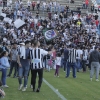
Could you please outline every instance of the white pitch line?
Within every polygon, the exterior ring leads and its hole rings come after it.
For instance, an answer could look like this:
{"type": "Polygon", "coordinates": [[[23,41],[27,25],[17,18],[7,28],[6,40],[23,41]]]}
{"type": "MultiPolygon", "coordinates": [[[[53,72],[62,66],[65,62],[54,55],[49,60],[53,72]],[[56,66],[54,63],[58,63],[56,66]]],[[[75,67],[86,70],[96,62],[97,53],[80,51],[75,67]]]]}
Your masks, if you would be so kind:
{"type": "Polygon", "coordinates": [[[61,94],[50,84],[43,78],[44,83],[50,87],[62,100],[68,100],[61,94]]]}

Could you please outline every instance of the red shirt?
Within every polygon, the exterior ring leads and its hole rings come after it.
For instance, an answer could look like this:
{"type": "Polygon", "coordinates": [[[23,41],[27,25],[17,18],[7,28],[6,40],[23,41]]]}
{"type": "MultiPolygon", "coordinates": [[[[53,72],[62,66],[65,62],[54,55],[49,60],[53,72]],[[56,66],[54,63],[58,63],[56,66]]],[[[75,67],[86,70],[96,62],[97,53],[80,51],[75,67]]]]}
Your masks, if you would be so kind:
{"type": "Polygon", "coordinates": [[[89,0],[85,0],[85,4],[88,5],[89,4],[89,0]]]}
{"type": "Polygon", "coordinates": [[[30,25],[31,28],[34,28],[34,23],[33,21],[30,25]]]}
{"type": "Polygon", "coordinates": [[[32,2],[32,6],[36,7],[35,6],[35,2],[32,2]]]}
{"type": "Polygon", "coordinates": [[[37,25],[39,27],[41,25],[39,21],[37,25]]]}
{"type": "Polygon", "coordinates": [[[96,26],[98,26],[99,22],[100,21],[96,20],[95,21],[96,26]]]}

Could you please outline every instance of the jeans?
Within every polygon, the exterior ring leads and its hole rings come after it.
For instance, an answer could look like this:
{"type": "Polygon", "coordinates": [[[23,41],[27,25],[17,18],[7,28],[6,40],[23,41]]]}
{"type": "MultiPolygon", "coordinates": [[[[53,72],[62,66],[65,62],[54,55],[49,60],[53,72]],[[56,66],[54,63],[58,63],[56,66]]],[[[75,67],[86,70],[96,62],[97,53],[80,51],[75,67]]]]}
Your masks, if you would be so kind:
{"type": "Polygon", "coordinates": [[[49,72],[50,71],[50,67],[52,67],[52,60],[47,59],[46,63],[47,62],[46,68],[49,72]]]}
{"type": "Polygon", "coordinates": [[[84,10],[86,6],[84,3],[82,7],[84,10]]]}
{"type": "Polygon", "coordinates": [[[86,60],[82,60],[82,64],[83,72],[87,71],[86,70],[86,63],[87,61],[86,60]]]}
{"type": "Polygon", "coordinates": [[[64,60],[63,62],[64,66],[64,71],[66,71],[67,61],[64,60]]]}
{"type": "Polygon", "coordinates": [[[24,75],[24,87],[26,87],[28,79],[28,75],[29,69],[31,67],[27,66],[22,66],[21,68],[20,66],[18,70],[19,78],[18,77],[19,84],[22,84],[22,78],[24,75]]]}
{"type": "Polygon", "coordinates": [[[51,14],[53,9],[51,5],[50,7],[50,13],[51,11],[51,14]]]}
{"type": "Polygon", "coordinates": [[[17,76],[18,68],[18,66],[17,61],[11,61],[11,65],[10,70],[8,75],[11,76],[13,68],[15,68],[14,75],[15,76],[17,76]]]}
{"type": "Polygon", "coordinates": [[[80,59],[77,59],[76,63],[77,71],[80,71],[78,70],[82,68],[82,64],[80,59]]]}
{"type": "Polygon", "coordinates": [[[51,66],[47,65],[47,71],[50,71],[50,67],[51,66]]]}
{"type": "Polygon", "coordinates": [[[98,26],[98,33],[100,36],[100,23],[98,26]]]}
{"type": "Polygon", "coordinates": [[[1,82],[2,80],[2,85],[6,85],[6,81],[7,69],[1,69],[2,73],[1,82]]]}
{"type": "Polygon", "coordinates": [[[72,70],[73,74],[73,78],[76,78],[76,65],[77,64],[68,62],[67,64],[66,77],[69,77],[70,73],[70,69],[72,66],[72,68],[73,72],[72,70]]]}
{"type": "Polygon", "coordinates": [[[64,59],[62,57],[61,62],[61,69],[63,67],[64,63],[64,59]]]}

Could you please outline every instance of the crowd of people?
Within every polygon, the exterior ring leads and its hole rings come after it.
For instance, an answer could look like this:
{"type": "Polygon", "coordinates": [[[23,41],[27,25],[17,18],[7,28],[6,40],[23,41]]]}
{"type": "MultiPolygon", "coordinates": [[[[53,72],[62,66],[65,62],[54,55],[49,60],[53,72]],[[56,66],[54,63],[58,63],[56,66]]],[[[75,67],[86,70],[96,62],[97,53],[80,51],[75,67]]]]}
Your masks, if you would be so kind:
{"type": "MultiPolygon", "coordinates": [[[[13,77],[15,78],[18,77],[19,86],[18,90],[26,91],[27,87],[28,77],[31,69],[31,89],[32,87],[34,92],[39,92],[41,87],[43,75],[43,68],[46,71],[50,72],[51,69],[55,69],[54,77],[59,77],[60,75],[59,71],[62,67],[65,73],[66,71],[66,78],[68,78],[70,74],[70,68],[72,68],[73,78],[76,78],[76,72],[80,72],[80,69],[82,69],[84,73],[87,71],[87,66],[90,70],[90,78],[92,82],[93,72],[94,74],[94,68],[96,68],[96,81],[99,81],[99,77],[100,57],[100,21],[98,18],[97,12],[94,16],[91,12],[91,14],[81,15],[78,11],[69,14],[68,10],[68,6],[64,8],[59,10],[55,9],[54,11],[55,13],[50,16],[43,18],[39,14],[39,12],[35,13],[37,14],[32,14],[30,10],[31,6],[30,7],[31,3],[29,0],[27,3],[28,5],[26,9],[22,3],[16,0],[15,4],[15,8],[14,9],[10,9],[6,8],[2,9],[2,13],[4,13],[8,15],[8,17],[13,21],[11,22],[2,20],[1,18],[0,25],[0,66],[2,73],[1,82],[2,80],[2,87],[6,87],[5,88],[9,87],[6,82],[6,77],[11,77],[12,72],[14,67],[14,73],[13,77]],[[57,34],[57,36],[53,39],[47,40],[43,32],[45,29],[50,30],[56,30],[57,34]],[[16,28],[14,22],[19,19],[25,21],[25,25],[20,27],[21,28],[16,28]],[[39,77],[38,86],[37,91],[35,87],[37,72],[39,77]],[[22,80],[23,76],[24,78],[24,85],[23,87],[22,80]],[[9,72],[7,72],[8,67],[9,68],[10,68],[9,72]]],[[[37,10],[39,11],[40,2],[38,0],[37,2],[37,10]]],[[[50,13],[53,11],[49,8],[48,11],[50,13]]],[[[32,3],[33,11],[34,9],[33,5],[36,5],[32,3]]],[[[20,24],[19,22],[18,25],[20,24]]]]}

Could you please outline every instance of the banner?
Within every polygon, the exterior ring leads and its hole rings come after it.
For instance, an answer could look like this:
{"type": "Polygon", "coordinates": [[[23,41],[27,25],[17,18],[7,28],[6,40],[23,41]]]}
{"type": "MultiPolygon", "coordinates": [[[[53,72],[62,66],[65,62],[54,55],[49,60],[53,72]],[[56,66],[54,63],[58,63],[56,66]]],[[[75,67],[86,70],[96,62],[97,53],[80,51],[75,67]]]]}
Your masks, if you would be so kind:
{"type": "Polygon", "coordinates": [[[46,40],[49,41],[55,38],[55,36],[56,38],[58,34],[57,30],[53,29],[50,29],[50,30],[46,28],[46,29],[43,30],[43,34],[44,34],[46,40]]]}
{"type": "Polygon", "coordinates": [[[12,19],[11,19],[7,17],[6,16],[3,20],[8,23],[11,24],[12,23],[12,19]]]}
{"type": "Polygon", "coordinates": [[[72,16],[75,14],[77,14],[81,15],[81,11],[79,11],[71,10],[72,16]]]}
{"type": "Polygon", "coordinates": [[[24,27],[26,25],[24,21],[20,19],[18,19],[14,22],[14,26],[18,29],[24,27]]]}

